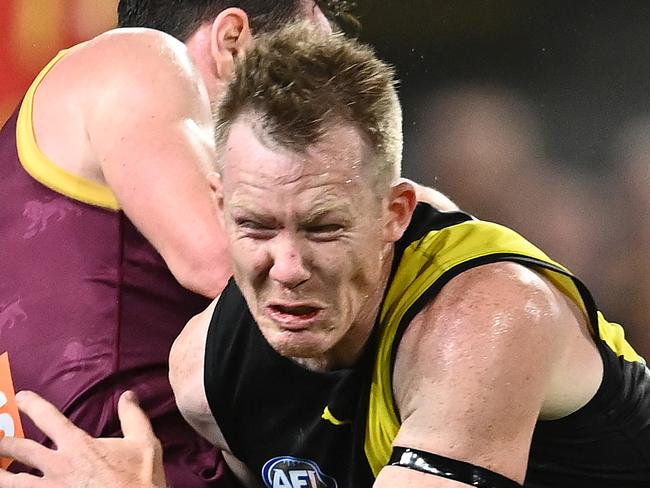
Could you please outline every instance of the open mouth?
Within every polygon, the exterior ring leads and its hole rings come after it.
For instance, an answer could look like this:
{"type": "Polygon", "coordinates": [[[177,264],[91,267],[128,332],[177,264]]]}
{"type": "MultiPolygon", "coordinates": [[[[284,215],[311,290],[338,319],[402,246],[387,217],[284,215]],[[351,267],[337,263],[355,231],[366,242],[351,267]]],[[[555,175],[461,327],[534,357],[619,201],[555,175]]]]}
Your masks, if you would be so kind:
{"type": "Polygon", "coordinates": [[[306,305],[299,305],[293,306],[276,304],[269,306],[269,310],[274,319],[278,320],[285,323],[302,323],[314,318],[320,313],[322,309],[317,307],[306,305]]]}
{"type": "Polygon", "coordinates": [[[278,312],[283,314],[287,314],[299,316],[308,315],[316,313],[319,309],[315,307],[309,306],[293,306],[275,305],[271,307],[271,308],[278,312]]]}

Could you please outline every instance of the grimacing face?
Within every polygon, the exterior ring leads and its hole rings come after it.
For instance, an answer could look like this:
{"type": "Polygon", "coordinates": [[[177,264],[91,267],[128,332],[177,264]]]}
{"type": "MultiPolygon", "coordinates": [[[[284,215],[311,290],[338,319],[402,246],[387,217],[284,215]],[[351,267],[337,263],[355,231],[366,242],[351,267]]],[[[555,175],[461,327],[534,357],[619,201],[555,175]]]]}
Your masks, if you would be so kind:
{"type": "Polygon", "coordinates": [[[393,241],[399,238],[390,225],[389,196],[378,197],[360,164],[367,151],[357,129],[348,124],[335,127],[319,142],[300,154],[260,140],[251,117],[242,116],[233,123],[223,154],[223,173],[215,188],[215,195],[224,224],[233,261],[234,276],[264,337],[276,351],[287,357],[320,360],[328,364],[345,362],[346,355],[361,348],[372,328],[383,293],[383,281],[390,269],[393,241]]]}

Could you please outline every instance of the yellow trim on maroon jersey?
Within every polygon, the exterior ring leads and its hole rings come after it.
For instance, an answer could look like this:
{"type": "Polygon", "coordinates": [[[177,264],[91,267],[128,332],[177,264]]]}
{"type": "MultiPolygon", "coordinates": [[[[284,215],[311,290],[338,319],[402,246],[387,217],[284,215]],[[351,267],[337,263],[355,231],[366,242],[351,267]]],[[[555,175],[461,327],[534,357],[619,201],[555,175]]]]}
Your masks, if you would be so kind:
{"type": "Polygon", "coordinates": [[[56,165],[39,149],[33,129],[33,103],[35,91],[45,76],[51,69],[65,54],[69,50],[65,50],[58,53],[38,75],[28,90],[21,106],[17,122],[16,137],[18,153],[20,161],[25,170],[36,180],[56,192],[74,199],[78,201],[116,211],[121,209],[116,197],[109,187],[86,178],[74,174],[56,165]]]}
{"type": "MultiPolygon", "coordinates": [[[[393,442],[400,427],[400,422],[394,408],[391,355],[396,334],[401,321],[410,308],[444,273],[463,263],[493,255],[505,255],[524,260],[547,278],[560,290],[573,300],[588,320],[589,312],[570,272],[512,230],[494,223],[478,221],[468,221],[436,231],[431,231],[421,239],[408,246],[404,252],[382,308],[380,318],[380,336],[371,385],[365,443],[365,453],[375,477],[390,458],[393,442]]],[[[592,331],[620,356],[630,361],[643,361],[625,340],[619,325],[607,323],[599,314],[598,333],[592,323],[592,331]]]]}

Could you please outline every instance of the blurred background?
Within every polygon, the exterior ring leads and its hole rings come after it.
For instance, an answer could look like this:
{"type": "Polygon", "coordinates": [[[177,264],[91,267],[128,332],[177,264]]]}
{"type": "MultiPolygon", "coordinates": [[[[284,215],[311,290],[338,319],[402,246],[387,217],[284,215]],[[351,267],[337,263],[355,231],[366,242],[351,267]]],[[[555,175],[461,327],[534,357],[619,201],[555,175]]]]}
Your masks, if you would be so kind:
{"type": "MultiPolygon", "coordinates": [[[[357,0],[357,11],[363,26],[359,37],[375,46],[379,56],[396,66],[404,109],[405,149],[404,174],[445,192],[463,208],[483,219],[496,221],[512,227],[576,273],[588,284],[608,319],[622,323],[637,350],[650,359],[650,81],[650,1],[605,2],[593,0],[357,0]]],[[[3,0],[0,27],[0,123],[10,115],[38,70],[59,50],[114,26],[116,0],[3,0]]]]}

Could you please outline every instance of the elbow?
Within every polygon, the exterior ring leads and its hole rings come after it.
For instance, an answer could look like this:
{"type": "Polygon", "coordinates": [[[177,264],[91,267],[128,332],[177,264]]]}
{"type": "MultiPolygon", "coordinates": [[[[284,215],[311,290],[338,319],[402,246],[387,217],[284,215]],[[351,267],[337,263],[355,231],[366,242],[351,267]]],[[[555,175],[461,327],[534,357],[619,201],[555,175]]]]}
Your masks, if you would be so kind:
{"type": "Polygon", "coordinates": [[[169,239],[160,243],[156,246],[172,274],[180,285],[193,292],[212,299],[220,295],[227,284],[232,274],[231,261],[223,232],[204,233],[196,232],[192,239],[176,240],[169,239]]]}
{"type": "Polygon", "coordinates": [[[170,265],[170,270],[181,286],[193,292],[211,299],[215,298],[221,294],[232,274],[230,263],[229,259],[223,255],[216,257],[208,262],[204,259],[184,260],[184,262],[170,265]]]}
{"type": "Polygon", "coordinates": [[[221,294],[231,276],[230,267],[225,273],[223,269],[212,271],[203,269],[188,273],[182,276],[176,278],[183,287],[193,292],[211,299],[215,298],[221,294]]]}

